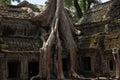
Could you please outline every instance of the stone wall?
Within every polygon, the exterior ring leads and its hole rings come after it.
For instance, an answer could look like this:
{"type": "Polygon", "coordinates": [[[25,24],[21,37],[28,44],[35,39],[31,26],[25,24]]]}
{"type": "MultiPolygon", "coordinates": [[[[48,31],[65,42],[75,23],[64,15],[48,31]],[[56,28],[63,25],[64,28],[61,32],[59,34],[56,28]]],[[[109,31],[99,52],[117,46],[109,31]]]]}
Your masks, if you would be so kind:
{"type": "MultiPolygon", "coordinates": [[[[19,64],[20,69],[18,74],[20,75],[17,77],[16,76],[17,79],[28,80],[29,76],[28,78],[29,74],[28,76],[29,72],[28,74],[28,63],[31,61],[35,61],[39,62],[39,54],[37,53],[32,53],[34,54],[30,53],[21,54],[23,53],[19,54],[21,53],[13,54],[15,53],[11,54],[13,53],[3,53],[3,55],[0,55],[1,59],[0,57],[0,66],[1,64],[0,69],[0,80],[11,80],[9,77],[9,73],[11,72],[8,72],[8,63],[12,61],[15,61],[20,62],[20,66],[19,64]]],[[[2,54],[1,52],[0,54],[2,54]]]]}
{"type": "Polygon", "coordinates": [[[80,50],[78,54],[77,53],[78,59],[78,63],[79,67],[78,70],[79,74],[81,74],[87,77],[92,77],[103,76],[107,77],[111,76],[111,77],[115,76],[115,65],[114,60],[112,56],[112,52],[110,51],[106,51],[104,54],[104,64],[102,64],[103,72],[103,73],[98,72],[100,71],[100,65],[101,65],[98,53],[97,54],[98,51],[94,49],[83,49],[85,50],[80,50]],[[83,58],[89,60],[85,62],[86,61],[81,58],[83,58]],[[88,67],[85,67],[86,66],[88,67]]]}

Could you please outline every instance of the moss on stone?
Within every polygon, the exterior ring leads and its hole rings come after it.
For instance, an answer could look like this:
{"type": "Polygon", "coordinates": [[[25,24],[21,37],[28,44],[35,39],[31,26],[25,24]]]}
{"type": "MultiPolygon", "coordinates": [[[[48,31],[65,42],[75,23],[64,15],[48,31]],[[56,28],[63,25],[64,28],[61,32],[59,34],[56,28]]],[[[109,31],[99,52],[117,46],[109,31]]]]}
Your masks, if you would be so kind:
{"type": "Polygon", "coordinates": [[[115,33],[115,34],[104,34],[104,33],[98,33],[88,37],[85,37],[81,40],[82,42],[80,42],[81,44],[80,44],[80,48],[97,48],[97,46],[96,46],[96,38],[98,38],[98,37],[101,38],[102,41],[102,38],[103,38],[103,43],[102,44],[104,44],[105,50],[109,50],[115,47],[119,47],[120,48],[120,42],[119,43],[120,33],[115,33]],[[103,38],[104,37],[104,38],[103,38]]]}

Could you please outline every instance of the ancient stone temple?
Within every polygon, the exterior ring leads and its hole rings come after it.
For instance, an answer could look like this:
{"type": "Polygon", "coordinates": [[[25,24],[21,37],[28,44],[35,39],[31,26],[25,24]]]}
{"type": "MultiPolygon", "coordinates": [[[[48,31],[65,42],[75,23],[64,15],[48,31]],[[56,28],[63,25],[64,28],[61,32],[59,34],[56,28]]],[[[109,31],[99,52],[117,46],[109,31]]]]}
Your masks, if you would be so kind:
{"type": "MultiPolygon", "coordinates": [[[[80,24],[78,28],[82,31],[82,35],[79,39],[79,45],[78,43],[79,48],[78,55],[79,55],[78,60],[79,58],[79,64],[80,68],[77,70],[82,74],[88,76],[96,76],[94,75],[101,76],[109,76],[114,77],[116,74],[116,63],[114,59],[115,56],[115,58],[119,59],[119,52],[120,54],[119,48],[120,50],[120,1],[118,0],[111,0],[109,1],[95,6],[87,12],[84,15],[80,20],[80,24]],[[118,57],[116,57],[117,55],[118,53],[118,57]]],[[[120,69],[117,70],[119,74],[120,69]]],[[[119,61],[118,59],[118,63],[119,63],[119,61]]]]}
{"type": "Polygon", "coordinates": [[[30,19],[30,17],[34,14],[32,13],[36,13],[40,12],[38,8],[37,7],[32,5],[25,1],[24,2],[19,4],[20,5],[14,6],[1,6],[0,9],[0,80],[29,80],[30,78],[31,77],[38,74],[39,70],[39,61],[38,63],[39,57],[39,48],[42,46],[39,44],[42,44],[39,36],[41,35],[41,31],[40,27],[39,27],[37,22],[35,22],[33,23],[30,19]]]}
{"type": "MultiPolygon", "coordinates": [[[[40,49],[42,45],[42,41],[40,38],[41,35],[44,30],[43,31],[43,26],[37,21],[32,20],[31,17],[38,13],[40,13],[40,11],[37,6],[31,4],[25,1],[15,6],[0,6],[0,80],[30,80],[31,77],[37,75],[39,72],[39,49],[40,49]]],[[[86,77],[94,77],[98,76],[113,77],[117,75],[115,74],[120,74],[120,70],[118,67],[120,66],[115,63],[120,63],[119,61],[120,45],[120,1],[118,0],[112,0],[105,3],[100,4],[95,6],[84,14],[84,16],[80,19],[80,23],[81,24],[76,27],[81,30],[82,33],[81,36],[77,37],[78,39],[75,38],[79,49],[78,50],[76,58],[77,60],[76,69],[77,73],[86,77]]],[[[70,62],[68,56],[70,56],[66,53],[67,54],[62,55],[63,67],[63,69],[65,77],[69,77],[69,68],[70,62]]]]}

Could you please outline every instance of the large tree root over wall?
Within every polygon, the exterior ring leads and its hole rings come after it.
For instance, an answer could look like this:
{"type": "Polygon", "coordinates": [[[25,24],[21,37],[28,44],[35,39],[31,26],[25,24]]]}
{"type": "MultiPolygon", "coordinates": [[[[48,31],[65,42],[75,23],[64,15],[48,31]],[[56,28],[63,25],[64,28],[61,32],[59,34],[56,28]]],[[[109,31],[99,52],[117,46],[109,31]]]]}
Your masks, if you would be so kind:
{"type": "MultiPolygon", "coordinates": [[[[73,35],[74,34],[79,35],[80,33],[80,31],[76,30],[73,25],[72,22],[69,17],[66,10],[64,9],[63,0],[48,0],[48,2],[46,6],[46,8],[42,13],[38,15],[33,19],[38,20],[42,23],[43,26],[49,26],[48,28],[52,29],[51,30],[50,34],[47,40],[44,39],[44,33],[41,37],[43,41],[43,45],[41,49],[40,50],[40,67],[39,76],[40,78],[44,78],[45,80],[49,80],[51,76],[51,61],[52,61],[51,57],[52,51],[52,47],[56,47],[55,48],[54,54],[57,55],[55,59],[56,59],[54,64],[55,66],[56,73],[57,79],[64,80],[65,78],[63,73],[62,58],[62,49],[61,40],[63,41],[65,46],[67,49],[66,51],[69,53],[70,57],[70,71],[71,77],[76,77],[80,78],[75,71],[76,57],[75,59],[76,53],[76,49],[77,47],[74,40],[73,35]],[[53,46],[54,45],[56,46],[53,46]]],[[[32,79],[36,77],[34,77],[30,80],[34,80],[32,79]]]]}

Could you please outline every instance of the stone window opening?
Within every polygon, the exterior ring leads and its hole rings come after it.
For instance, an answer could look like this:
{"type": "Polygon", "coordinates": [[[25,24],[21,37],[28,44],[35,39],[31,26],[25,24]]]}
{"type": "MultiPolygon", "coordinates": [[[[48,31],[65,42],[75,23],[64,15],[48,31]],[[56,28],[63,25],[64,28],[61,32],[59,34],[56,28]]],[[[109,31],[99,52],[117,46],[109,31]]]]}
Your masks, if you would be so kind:
{"type": "Polygon", "coordinates": [[[30,61],[28,64],[28,75],[30,79],[32,77],[38,75],[39,71],[39,62],[37,61],[30,61]]]}
{"type": "Polygon", "coordinates": [[[8,69],[8,78],[13,78],[11,79],[18,78],[20,77],[20,62],[18,61],[8,61],[7,65],[8,69]]]}
{"type": "Polygon", "coordinates": [[[115,66],[113,65],[115,65],[113,60],[109,60],[109,70],[112,71],[114,70],[115,66]]]}
{"type": "Polygon", "coordinates": [[[91,58],[89,57],[82,57],[82,61],[81,59],[82,63],[84,72],[85,71],[91,71],[92,70],[91,67],[91,58]]]}

